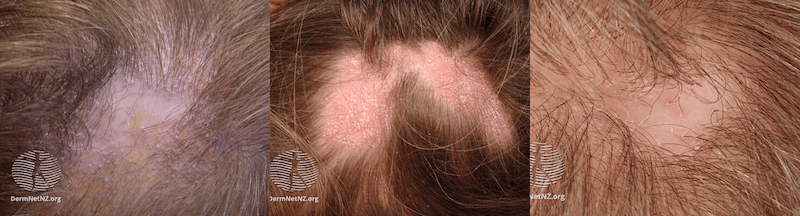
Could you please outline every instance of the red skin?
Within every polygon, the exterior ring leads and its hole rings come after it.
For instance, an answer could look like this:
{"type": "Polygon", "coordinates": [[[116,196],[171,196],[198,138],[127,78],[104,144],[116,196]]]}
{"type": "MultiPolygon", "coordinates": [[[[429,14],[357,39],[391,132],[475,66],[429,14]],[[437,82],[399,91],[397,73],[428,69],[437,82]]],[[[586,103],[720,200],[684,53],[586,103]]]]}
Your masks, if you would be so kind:
{"type": "Polygon", "coordinates": [[[337,62],[334,77],[318,97],[322,105],[320,120],[317,124],[321,129],[321,138],[338,146],[347,147],[370,146],[381,142],[381,138],[385,135],[396,106],[390,96],[394,88],[403,76],[414,75],[419,84],[430,90],[431,95],[452,114],[460,113],[473,116],[487,128],[486,135],[493,138],[495,142],[503,143],[509,139],[511,128],[510,117],[502,109],[502,105],[489,83],[469,59],[447,51],[436,43],[422,43],[420,50],[400,45],[390,47],[391,67],[376,70],[367,65],[359,53],[344,54],[342,59],[337,62]]]}

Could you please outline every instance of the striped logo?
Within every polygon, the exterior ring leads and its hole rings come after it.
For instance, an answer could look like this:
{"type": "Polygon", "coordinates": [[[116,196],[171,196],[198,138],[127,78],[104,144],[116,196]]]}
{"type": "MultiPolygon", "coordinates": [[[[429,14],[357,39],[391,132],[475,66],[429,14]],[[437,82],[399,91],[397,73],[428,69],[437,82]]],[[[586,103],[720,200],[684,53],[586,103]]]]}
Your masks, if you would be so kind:
{"type": "Polygon", "coordinates": [[[285,191],[290,192],[300,192],[312,186],[318,178],[319,172],[314,159],[304,152],[296,150],[289,150],[279,155],[273,159],[270,165],[270,174],[271,180],[276,186],[285,191]]]}
{"type": "Polygon", "coordinates": [[[565,168],[561,153],[558,149],[551,145],[544,143],[532,143],[530,146],[530,182],[531,188],[545,188],[558,182],[564,173],[565,168]]]}
{"type": "Polygon", "coordinates": [[[22,188],[28,191],[35,192],[41,192],[53,187],[61,179],[61,170],[57,160],[47,152],[39,150],[33,150],[25,153],[18,157],[14,162],[12,166],[12,177],[16,183],[22,188]]]}

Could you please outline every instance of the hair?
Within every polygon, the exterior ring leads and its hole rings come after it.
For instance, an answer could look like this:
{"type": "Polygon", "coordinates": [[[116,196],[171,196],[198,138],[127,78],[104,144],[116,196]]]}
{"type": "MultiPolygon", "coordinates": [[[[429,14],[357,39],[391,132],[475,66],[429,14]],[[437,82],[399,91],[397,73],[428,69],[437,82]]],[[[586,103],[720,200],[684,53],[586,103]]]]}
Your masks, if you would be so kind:
{"type": "Polygon", "coordinates": [[[545,142],[563,149],[567,172],[559,183],[546,189],[545,193],[566,194],[566,201],[531,200],[531,214],[628,215],[789,215],[800,212],[800,118],[800,61],[797,57],[800,53],[800,2],[776,0],[736,1],[672,1],[609,0],[605,1],[541,1],[531,5],[532,99],[532,136],[536,142],[545,142]],[[591,80],[578,67],[590,68],[604,80],[613,74],[624,74],[627,84],[625,92],[649,92],[657,85],[669,82],[682,86],[698,85],[696,80],[705,80],[720,94],[730,94],[733,102],[727,109],[716,110],[712,121],[698,136],[682,137],[696,142],[690,152],[683,154],[665,154],[652,143],[635,139],[634,128],[580,89],[589,89],[596,86],[563,87],[554,82],[568,76],[591,80]]]}
{"type": "Polygon", "coordinates": [[[316,215],[406,215],[410,214],[441,215],[501,214],[520,215],[528,212],[528,151],[529,39],[527,1],[413,1],[295,1],[286,4],[272,14],[271,88],[272,144],[273,156],[288,150],[302,150],[317,160],[321,175],[317,183],[301,192],[285,192],[272,185],[271,196],[304,195],[319,197],[320,203],[271,202],[271,213],[276,215],[293,214],[316,215]],[[388,53],[392,46],[399,44],[416,48],[427,42],[437,43],[456,56],[464,56],[475,63],[510,117],[513,138],[507,143],[496,143],[484,133],[487,129],[483,121],[462,110],[449,110],[430,93],[430,87],[419,81],[419,72],[412,72],[400,78],[390,94],[394,109],[386,134],[376,147],[342,148],[331,147],[318,138],[321,101],[317,99],[336,73],[336,62],[348,53],[355,53],[376,70],[391,68],[393,63],[388,53]]]}
{"type": "Polygon", "coordinates": [[[268,213],[267,165],[269,125],[269,63],[268,4],[249,1],[129,1],[125,0],[89,1],[30,0],[0,2],[0,144],[0,172],[2,195],[6,197],[36,195],[63,196],[65,203],[34,202],[30,203],[2,201],[2,214],[150,215],[154,214],[181,215],[263,215],[268,213]],[[144,77],[145,82],[170,95],[190,95],[191,101],[186,112],[177,117],[181,121],[168,129],[182,136],[160,137],[160,148],[152,155],[145,155],[148,166],[140,166],[113,155],[105,155],[98,168],[86,169],[88,162],[81,159],[93,148],[91,140],[99,136],[93,127],[101,123],[91,116],[112,114],[122,109],[104,93],[114,77],[144,77]],[[37,193],[24,191],[13,183],[9,168],[17,157],[32,149],[44,150],[58,158],[64,171],[62,179],[51,192],[37,193]]]}

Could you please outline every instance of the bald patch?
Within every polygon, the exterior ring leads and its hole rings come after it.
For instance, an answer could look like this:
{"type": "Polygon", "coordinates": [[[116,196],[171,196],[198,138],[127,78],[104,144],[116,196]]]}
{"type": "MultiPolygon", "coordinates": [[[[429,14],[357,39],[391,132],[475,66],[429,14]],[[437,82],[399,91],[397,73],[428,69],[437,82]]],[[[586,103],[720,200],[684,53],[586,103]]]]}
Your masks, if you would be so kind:
{"type": "Polygon", "coordinates": [[[430,42],[415,47],[400,45],[391,46],[387,52],[388,65],[380,68],[369,65],[361,53],[347,53],[334,66],[333,76],[320,92],[319,102],[321,106],[319,125],[321,131],[320,138],[325,142],[340,146],[355,147],[372,146],[382,142],[383,137],[388,133],[390,121],[395,114],[396,107],[395,100],[405,100],[395,96],[396,86],[405,78],[416,79],[421,86],[420,91],[427,91],[440,105],[437,109],[448,110],[448,116],[437,116],[437,118],[447,118],[451,115],[466,115],[476,119],[487,131],[482,132],[492,142],[506,142],[512,130],[508,112],[503,109],[495,91],[480,68],[477,68],[471,59],[447,50],[438,44],[430,42]]]}

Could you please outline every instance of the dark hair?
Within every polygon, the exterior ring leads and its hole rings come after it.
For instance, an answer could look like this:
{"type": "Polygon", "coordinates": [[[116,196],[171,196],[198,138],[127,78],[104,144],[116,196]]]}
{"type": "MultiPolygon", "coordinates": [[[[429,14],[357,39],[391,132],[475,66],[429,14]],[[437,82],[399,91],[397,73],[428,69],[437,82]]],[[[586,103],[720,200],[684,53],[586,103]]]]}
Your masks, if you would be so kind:
{"type": "MultiPolygon", "coordinates": [[[[527,1],[431,1],[413,0],[409,1],[297,1],[289,3],[272,15],[271,41],[272,125],[273,133],[271,137],[273,156],[291,149],[301,150],[316,158],[321,172],[319,182],[299,194],[320,197],[320,204],[308,203],[271,202],[271,214],[362,215],[393,214],[458,215],[481,214],[522,215],[528,212],[528,149],[529,39],[527,1]],[[383,143],[371,150],[355,148],[344,149],[320,145],[315,137],[319,128],[316,124],[322,104],[316,100],[322,88],[330,82],[335,63],[346,53],[359,53],[372,68],[388,68],[392,63],[387,53],[392,45],[399,44],[414,47],[427,42],[438,43],[448,51],[474,60],[510,118],[513,138],[507,144],[491,142],[480,119],[460,110],[454,115],[444,109],[442,103],[426,92],[429,87],[417,81],[420,74],[405,75],[392,89],[391,97],[396,109],[383,143]]],[[[272,187],[272,196],[297,195],[272,187]]]]}

